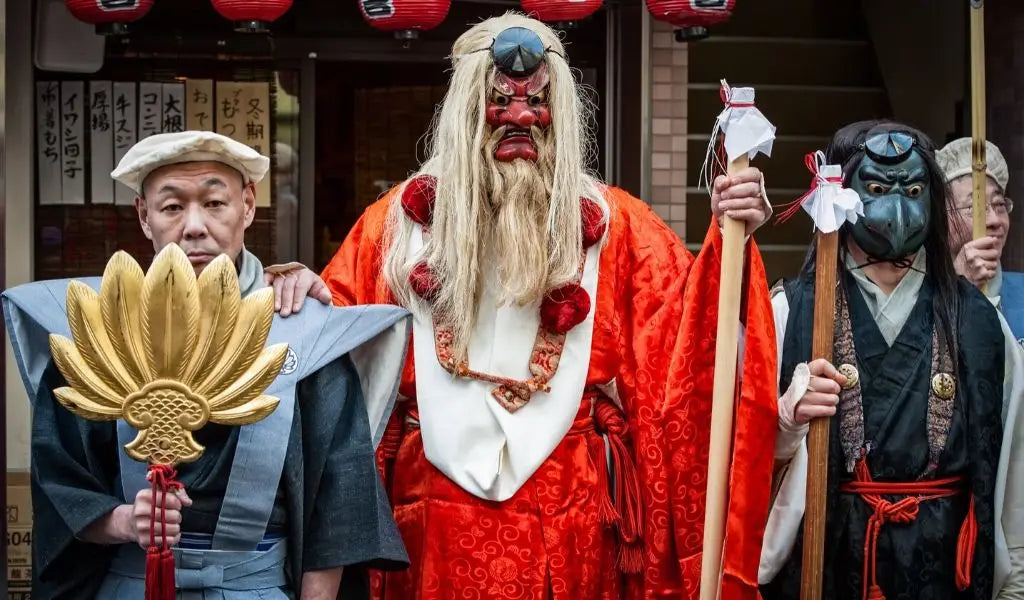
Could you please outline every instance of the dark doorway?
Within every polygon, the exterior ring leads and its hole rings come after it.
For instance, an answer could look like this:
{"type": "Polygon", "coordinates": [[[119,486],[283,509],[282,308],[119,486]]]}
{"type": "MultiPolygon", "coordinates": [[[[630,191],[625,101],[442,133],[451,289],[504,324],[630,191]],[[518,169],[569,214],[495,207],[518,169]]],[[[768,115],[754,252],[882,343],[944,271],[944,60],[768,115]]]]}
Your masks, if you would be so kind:
{"type": "Polygon", "coordinates": [[[447,75],[442,64],[380,63],[336,63],[318,63],[316,82],[316,142],[315,221],[318,238],[315,253],[316,268],[320,269],[328,262],[361,213],[385,191],[415,170],[425,155],[425,139],[436,105],[440,103],[446,90],[447,75]]]}
{"type": "MultiPolygon", "coordinates": [[[[447,90],[450,65],[446,60],[426,62],[334,62],[322,60],[316,64],[316,145],[314,270],[323,269],[364,210],[384,192],[416,170],[426,154],[426,137],[435,111],[447,90]]],[[[595,107],[591,127],[598,150],[590,169],[603,174],[605,160],[603,124],[605,107],[602,96],[607,75],[603,45],[605,22],[601,14],[567,35],[571,62],[577,79],[588,87],[588,97],[595,107]]]]}

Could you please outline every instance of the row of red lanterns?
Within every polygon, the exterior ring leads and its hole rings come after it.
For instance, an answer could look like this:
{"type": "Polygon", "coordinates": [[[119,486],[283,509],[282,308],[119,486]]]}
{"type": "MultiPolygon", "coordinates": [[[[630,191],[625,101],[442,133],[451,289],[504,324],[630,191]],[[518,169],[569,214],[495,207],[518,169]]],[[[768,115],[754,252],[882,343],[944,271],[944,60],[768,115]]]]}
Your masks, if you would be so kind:
{"type": "MultiPolygon", "coordinates": [[[[364,20],[377,29],[394,32],[399,36],[407,39],[415,36],[417,31],[433,29],[447,17],[451,0],[357,0],[364,20]]],[[[646,0],[647,7],[654,18],[671,24],[683,32],[680,39],[691,39],[706,36],[706,27],[730,18],[736,0],[646,0]]],[[[145,16],[152,7],[154,0],[64,0],[70,11],[78,19],[95,25],[103,33],[124,33],[127,25],[145,16]]],[[[293,0],[211,0],[214,7],[223,17],[236,23],[236,29],[244,31],[265,31],[268,24],[275,21],[291,8],[293,0]]],[[[521,0],[524,11],[542,21],[561,24],[573,23],[589,17],[601,7],[603,0],[521,0]]]]}
{"type": "Polygon", "coordinates": [[[653,18],[671,24],[676,30],[676,40],[683,41],[701,39],[708,35],[707,27],[729,20],[734,9],[735,0],[646,0],[647,7],[653,18]]]}
{"type": "MultiPolygon", "coordinates": [[[[407,38],[415,37],[415,31],[433,29],[442,22],[448,13],[451,0],[359,0],[360,9],[365,20],[374,27],[386,31],[394,31],[398,37],[407,38]]],[[[697,39],[707,35],[707,27],[727,20],[732,13],[736,0],[646,0],[647,8],[655,19],[668,22],[679,30],[677,37],[681,39],[697,39]]],[[[523,11],[539,20],[564,26],[570,25],[589,17],[602,6],[603,0],[521,0],[523,11]]]]}
{"type": "MultiPolygon", "coordinates": [[[[125,34],[128,25],[144,17],[152,7],[155,0],[65,0],[66,5],[71,13],[79,20],[96,26],[98,32],[109,35],[125,34]]],[[[211,0],[212,5],[220,15],[236,24],[236,29],[241,31],[258,32],[266,31],[268,24],[274,22],[291,8],[293,0],[211,0]]]]}

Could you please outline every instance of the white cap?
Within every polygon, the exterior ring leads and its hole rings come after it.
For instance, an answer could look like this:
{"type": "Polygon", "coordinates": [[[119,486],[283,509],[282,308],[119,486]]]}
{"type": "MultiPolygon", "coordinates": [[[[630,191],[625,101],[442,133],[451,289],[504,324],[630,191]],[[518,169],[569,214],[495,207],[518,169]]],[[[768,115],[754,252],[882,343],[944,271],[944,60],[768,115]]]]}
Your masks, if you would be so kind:
{"type": "MultiPolygon", "coordinates": [[[[945,181],[948,183],[962,176],[972,174],[972,139],[965,137],[950,142],[936,153],[936,159],[945,176],[945,181]]],[[[998,147],[990,141],[986,141],[986,167],[987,175],[995,181],[1001,190],[1005,193],[1009,177],[1007,162],[998,147]]]]}
{"type": "Polygon", "coordinates": [[[190,162],[220,162],[233,168],[241,174],[245,183],[257,183],[263,179],[270,166],[270,160],[244,144],[222,135],[207,131],[185,131],[171,133],[155,134],[140,141],[130,148],[110,176],[140,194],[145,178],[156,169],[169,165],[190,162]]]}

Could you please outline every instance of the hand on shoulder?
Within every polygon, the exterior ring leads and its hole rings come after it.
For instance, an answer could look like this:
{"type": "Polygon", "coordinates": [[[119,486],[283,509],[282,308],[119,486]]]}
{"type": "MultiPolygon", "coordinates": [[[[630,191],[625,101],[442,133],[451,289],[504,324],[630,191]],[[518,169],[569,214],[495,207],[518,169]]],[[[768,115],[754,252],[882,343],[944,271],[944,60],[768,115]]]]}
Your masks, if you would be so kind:
{"type": "Polygon", "coordinates": [[[274,287],[275,305],[275,311],[284,317],[300,311],[307,297],[313,298],[328,306],[333,301],[330,291],[320,276],[300,263],[293,262],[280,265],[272,265],[264,269],[264,278],[267,285],[274,287]]]}

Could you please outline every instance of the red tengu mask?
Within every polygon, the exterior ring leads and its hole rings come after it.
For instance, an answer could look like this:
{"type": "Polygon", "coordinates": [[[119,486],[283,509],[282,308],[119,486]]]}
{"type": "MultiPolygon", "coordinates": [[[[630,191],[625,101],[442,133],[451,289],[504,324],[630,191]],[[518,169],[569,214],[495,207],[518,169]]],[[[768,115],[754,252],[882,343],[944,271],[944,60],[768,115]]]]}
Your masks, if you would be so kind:
{"type": "Polygon", "coordinates": [[[536,161],[538,156],[537,146],[531,129],[536,128],[546,130],[551,124],[551,113],[547,98],[549,82],[549,76],[546,64],[542,62],[531,74],[522,76],[509,75],[499,70],[495,70],[493,87],[486,111],[486,120],[489,126],[496,130],[503,129],[503,134],[494,151],[495,158],[500,161],[509,162],[518,159],[536,161]]]}

